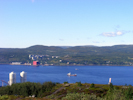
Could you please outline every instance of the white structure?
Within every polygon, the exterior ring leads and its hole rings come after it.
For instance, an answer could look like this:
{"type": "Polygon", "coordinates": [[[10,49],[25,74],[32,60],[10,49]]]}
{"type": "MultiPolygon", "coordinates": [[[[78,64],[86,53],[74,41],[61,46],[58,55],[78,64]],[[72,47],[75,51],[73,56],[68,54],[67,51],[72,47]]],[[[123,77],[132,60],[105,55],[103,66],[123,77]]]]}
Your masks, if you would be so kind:
{"type": "Polygon", "coordinates": [[[111,78],[109,78],[109,83],[108,84],[112,83],[111,82],[111,78]]]}
{"type": "Polygon", "coordinates": [[[10,73],[9,74],[9,82],[8,82],[10,86],[14,83],[16,83],[16,73],[12,72],[10,73]]]}
{"type": "Polygon", "coordinates": [[[21,65],[22,62],[13,62],[10,64],[15,65],[21,65]]]}
{"type": "Polygon", "coordinates": [[[22,83],[27,81],[27,73],[23,71],[20,73],[20,82],[22,83]]]}

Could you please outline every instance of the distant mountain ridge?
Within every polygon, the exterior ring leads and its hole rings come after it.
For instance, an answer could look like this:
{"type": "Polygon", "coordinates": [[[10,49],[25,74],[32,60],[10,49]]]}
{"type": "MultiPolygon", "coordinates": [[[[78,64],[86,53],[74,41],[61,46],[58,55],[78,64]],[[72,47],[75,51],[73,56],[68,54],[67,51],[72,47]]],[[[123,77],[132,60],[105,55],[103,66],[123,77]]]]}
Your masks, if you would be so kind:
{"type": "MultiPolygon", "coordinates": [[[[75,46],[58,46],[56,47],[60,47],[65,49],[73,47],[77,47],[75,46]]],[[[81,47],[95,47],[92,45],[84,45],[81,47]]]]}
{"type": "Polygon", "coordinates": [[[123,50],[127,50],[128,51],[129,49],[129,52],[132,48],[133,50],[133,45],[121,45],[107,46],[100,46],[102,47],[96,46],[90,46],[92,45],[84,46],[48,46],[38,45],[34,45],[26,48],[0,48],[0,52],[9,51],[10,53],[10,49],[12,51],[17,51],[21,50],[19,51],[24,50],[24,51],[27,50],[37,51],[35,50],[39,51],[44,50],[42,51],[47,50],[54,50],[55,51],[62,50],[66,49],[64,50],[76,50],[80,51],[81,49],[81,51],[85,49],[89,50],[93,50],[91,49],[95,50],[95,49],[99,50],[103,49],[112,50],[121,50],[119,49],[123,50]]]}
{"type": "Polygon", "coordinates": [[[100,54],[113,53],[117,52],[121,53],[119,52],[124,53],[133,53],[133,45],[122,45],[106,46],[101,47],[95,46],[49,46],[37,45],[33,45],[35,46],[31,46],[27,48],[21,48],[23,49],[17,48],[0,48],[0,54],[5,53],[9,53],[14,52],[19,53],[19,52],[23,53],[22,52],[26,54],[48,54],[52,55],[50,54],[55,55],[64,55],[68,53],[68,54],[72,54],[73,56],[73,53],[80,55],[95,54],[93,55],[100,54]]]}

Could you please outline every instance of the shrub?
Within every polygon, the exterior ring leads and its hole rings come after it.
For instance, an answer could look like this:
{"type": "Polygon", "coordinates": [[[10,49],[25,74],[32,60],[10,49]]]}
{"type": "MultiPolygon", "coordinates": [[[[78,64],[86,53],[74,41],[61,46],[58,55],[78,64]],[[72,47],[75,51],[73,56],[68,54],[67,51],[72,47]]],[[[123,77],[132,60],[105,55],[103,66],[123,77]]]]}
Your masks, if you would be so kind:
{"type": "Polygon", "coordinates": [[[63,97],[62,100],[97,100],[96,95],[93,95],[92,93],[92,95],[81,93],[82,94],[78,93],[69,93],[65,96],[67,97],[63,97]]]}
{"type": "Polygon", "coordinates": [[[95,84],[93,82],[90,87],[90,88],[94,88],[95,86],[95,84]]]}
{"type": "Polygon", "coordinates": [[[9,98],[8,95],[2,95],[4,96],[0,96],[0,100],[7,100],[9,98]]]}
{"type": "Polygon", "coordinates": [[[102,100],[129,100],[127,99],[126,99],[122,91],[120,90],[115,90],[112,92],[108,92],[104,97],[102,100]]]}
{"type": "Polygon", "coordinates": [[[48,91],[52,91],[50,90],[57,84],[50,82],[46,82],[42,84],[42,92],[48,91]]]}
{"type": "Polygon", "coordinates": [[[76,82],[78,86],[82,86],[81,82],[76,82]]]}
{"type": "Polygon", "coordinates": [[[69,82],[64,82],[64,84],[67,84],[69,82]]]}
{"type": "Polygon", "coordinates": [[[125,92],[125,98],[127,99],[131,99],[132,97],[132,89],[130,85],[129,85],[127,90],[125,92]]]}
{"type": "Polygon", "coordinates": [[[109,86],[109,92],[112,92],[114,89],[114,87],[112,83],[110,83],[109,86]]]}

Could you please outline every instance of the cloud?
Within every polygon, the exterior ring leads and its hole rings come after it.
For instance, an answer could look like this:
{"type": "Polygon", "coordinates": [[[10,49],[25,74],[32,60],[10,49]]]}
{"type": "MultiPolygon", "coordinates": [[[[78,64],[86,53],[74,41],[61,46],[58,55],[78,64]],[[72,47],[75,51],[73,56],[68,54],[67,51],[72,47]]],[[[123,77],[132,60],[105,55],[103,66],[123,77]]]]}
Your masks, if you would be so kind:
{"type": "Polygon", "coordinates": [[[99,43],[101,42],[95,41],[92,42],[95,43],[99,43]]]}
{"type": "Polygon", "coordinates": [[[117,35],[113,32],[105,32],[103,33],[102,34],[102,35],[108,37],[113,37],[117,35]]]}
{"type": "Polygon", "coordinates": [[[60,41],[64,41],[64,39],[59,39],[60,41]]]}
{"type": "Polygon", "coordinates": [[[122,30],[118,29],[121,27],[119,25],[115,26],[115,27],[113,32],[104,32],[100,35],[107,37],[112,37],[121,36],[125,34],[131,32],[129,31],[122,30]]]}
{"type": "Polygon", "coordinates": [[[125,30],[121,31],[111,32],[105,32],[101,34],[102,36],[109,37],[114,37],[123,35],[130,32],[131,31],[123,31],[125,30]]]}
{"type": "Polygon", "coordinates": [[[116,35],[120,35],[124,34],[120,31],[116,32],[116,35]]]}
{"type": "Polygon", "coordinates": [[[107,37],[111,37],[120,36],[128,32],[126,31],[119,31],[115,32],[105,32],[100,35],[102,35],[107,37]]]}

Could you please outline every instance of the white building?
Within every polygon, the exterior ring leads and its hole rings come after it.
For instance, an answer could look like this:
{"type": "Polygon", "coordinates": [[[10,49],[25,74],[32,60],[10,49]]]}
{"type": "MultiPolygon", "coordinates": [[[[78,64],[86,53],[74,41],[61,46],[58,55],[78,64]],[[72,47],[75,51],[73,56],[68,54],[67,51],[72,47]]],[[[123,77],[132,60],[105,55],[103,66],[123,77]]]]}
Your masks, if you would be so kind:
{"type": "Polygon", "coordinates": [[[8,82],[10,86],[14,83],[16,83],[16,73],[12,72],[10,73],[9,74],[9,81],[8,82]]]}
{"type": "Polygon", "coordinates": [[[27,81],[27,73],[23,71],[20,73],[20,82],[22,83],[27,81]]]}
{"type": "Polygon", "coordinates": [[[15,65],[21,65],[22,62],[13,62],[10,64],[15,65]]]}

